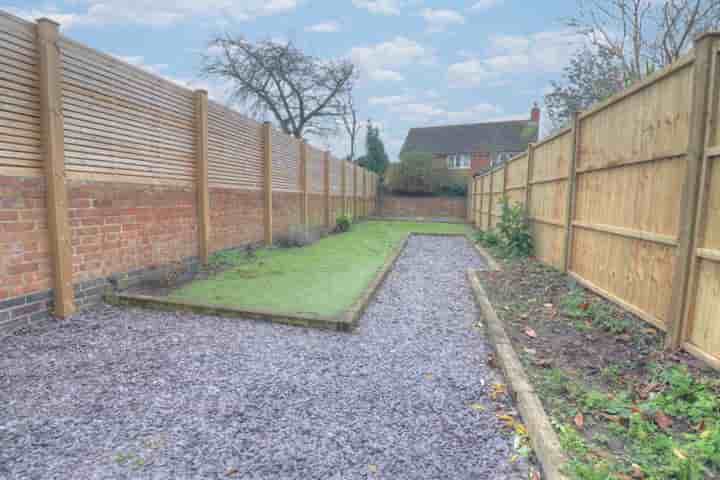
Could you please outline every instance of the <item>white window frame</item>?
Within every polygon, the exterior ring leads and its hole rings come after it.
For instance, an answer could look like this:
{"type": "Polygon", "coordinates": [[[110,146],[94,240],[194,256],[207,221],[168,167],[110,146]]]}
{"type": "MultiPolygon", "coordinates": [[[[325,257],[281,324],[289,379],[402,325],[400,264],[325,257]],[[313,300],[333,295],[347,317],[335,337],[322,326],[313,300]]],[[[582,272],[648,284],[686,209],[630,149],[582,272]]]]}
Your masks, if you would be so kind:
{"type": "Polygon", "coordinates": [[[447,165],[449,169],[471,169],[471,155],[466,153],[461,153],[459,154],[452,154],[447,156],[447,165]]]}

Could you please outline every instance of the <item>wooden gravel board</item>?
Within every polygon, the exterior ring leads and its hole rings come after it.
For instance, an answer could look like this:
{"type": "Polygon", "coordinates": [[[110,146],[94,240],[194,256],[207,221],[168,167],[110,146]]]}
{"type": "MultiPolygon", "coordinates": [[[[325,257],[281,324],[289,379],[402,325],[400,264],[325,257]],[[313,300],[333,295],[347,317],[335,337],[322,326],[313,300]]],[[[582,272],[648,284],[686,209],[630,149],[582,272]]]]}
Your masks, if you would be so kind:
{"type": "Polygon", "coordinates": [[[567,458],[562,450],[559,440],[544,409],[527,376],[498,317],[477,277],[476,271],[468,268],[467,275],[477,303],[481,311],[487,327],[488,337],[496,351],[498,361],[504,373],[510,389],[513,393],[530,438],[534,451],[542,466],[545,480],[567,480],[566,476],[561,473],[561,467],[567,463],[567,458]]]}

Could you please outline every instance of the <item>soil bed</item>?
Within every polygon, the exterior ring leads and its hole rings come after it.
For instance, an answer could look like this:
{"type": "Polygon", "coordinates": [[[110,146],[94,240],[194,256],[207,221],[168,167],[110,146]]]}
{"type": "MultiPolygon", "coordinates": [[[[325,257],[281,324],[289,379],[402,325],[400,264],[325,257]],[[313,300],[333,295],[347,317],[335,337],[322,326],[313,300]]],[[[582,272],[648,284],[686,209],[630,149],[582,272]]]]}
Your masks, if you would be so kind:
{"type": "Polygon", "coordinates": [[[501,261],[502,271],[477,273],[480,279],[558,433],[562,445],[571,460],[566,472],[571,478],[588,479],[689,479],[720,478],[720,375],[686,353],[663,353],[664,333],[604,299],[580,287],[568,277],[534,260],[501,261]]]}

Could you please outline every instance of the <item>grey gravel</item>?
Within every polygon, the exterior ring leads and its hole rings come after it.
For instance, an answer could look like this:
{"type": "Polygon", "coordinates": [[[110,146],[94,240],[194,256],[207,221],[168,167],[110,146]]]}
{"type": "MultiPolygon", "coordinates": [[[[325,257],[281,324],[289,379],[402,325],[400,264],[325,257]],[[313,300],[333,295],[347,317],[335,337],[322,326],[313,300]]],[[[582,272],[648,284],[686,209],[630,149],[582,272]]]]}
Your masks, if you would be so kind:
{"type": "Polygon", "coordinates": [[[81,314],[71,321],[51,324],[0,341],[0,478],[56,479],[177,478],[306,479],[503,479],[518,475],[516,464],[511,464],[512,438],[501,432],[488,392],[493,374],[485,363],[489,349],[481,331],[474,327],[477,313],[464,273],[467,267],[483,268],[483,262],[463,238],[413,237],[353,335],[247,321],[103,306],[81,314]],[[475,402],[487,406],[484,412],[469,407],[475,402]]]}

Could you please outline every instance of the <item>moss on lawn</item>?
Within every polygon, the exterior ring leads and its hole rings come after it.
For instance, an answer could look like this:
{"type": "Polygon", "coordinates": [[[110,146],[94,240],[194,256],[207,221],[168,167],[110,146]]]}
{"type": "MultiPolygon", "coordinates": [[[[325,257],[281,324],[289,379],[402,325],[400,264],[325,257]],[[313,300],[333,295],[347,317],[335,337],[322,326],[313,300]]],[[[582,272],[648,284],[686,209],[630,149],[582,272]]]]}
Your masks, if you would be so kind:
{"type": "Polygon", "coordinates": [[[300,248],[275,248],[258,250],[255,255],[249,256],[242,252],[221,253],[222,262],[230,264],[230,268],[208,279],[195,281],[172,293],[169,297],[182,300],[241,308],[270,310],[280,313],[314,314],[326,316],[337,315],[351,306],[378,272],[391,251],[409,232],[428,233],[467,233],[467,226],[459,224],[401,222],[367,222],[354,225],[349,233],[329,236],[312,245],[300,248]]]}

